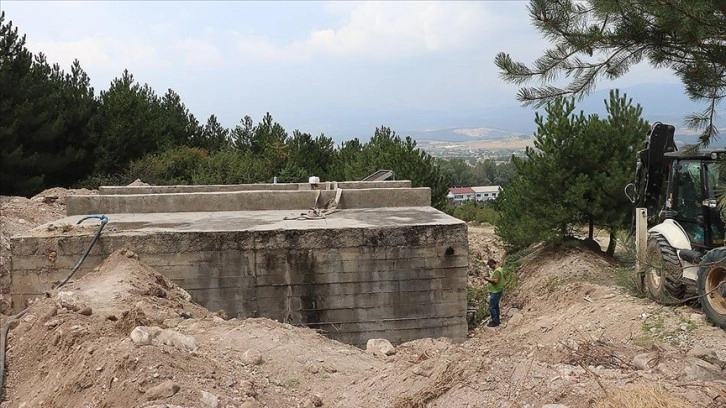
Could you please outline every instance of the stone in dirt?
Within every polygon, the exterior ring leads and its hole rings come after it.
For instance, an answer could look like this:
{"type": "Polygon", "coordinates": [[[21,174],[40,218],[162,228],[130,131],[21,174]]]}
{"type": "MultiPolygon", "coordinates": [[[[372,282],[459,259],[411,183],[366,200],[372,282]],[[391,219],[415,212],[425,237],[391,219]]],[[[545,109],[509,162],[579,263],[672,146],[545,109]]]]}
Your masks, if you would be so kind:
{"type": "Polygon", "coordinates": [[[261,353],[257,350],[253,349],[249,349],[243,354],[242,359],[245,364],[250,365],[260,365],[263,361],[261,353]]]}
{"type": "Polygon", "coordinates": [[[719,381],[726,380],[726,374],[721,371],[720,367],[714,365],[700,359],[693,358],[689,358],[686,362],[685,372],[688,377],[693,380],[708,381],[719,381]]]}
{"type": "Polygon", "coordinates": [[[715,351],[701,346],[696,346],[689,350],[686,356],[697,358],[705,361],[712,364],[719,365],[719,360],[715,351]]]}
{"type": "Polygon", "coordinates": [[[60,291],[56,296],[57,301],[59,302],[61,306],[69,310],[74,311],[78,311],[83,309],[87,306],[81,302],[79,298],[74,292],[68,291],[60,291]]]}
{"type": "Polygon", "coordinates": [[[218,408],[219,406],[219,398],[215,395],[211,393],[205,391],[201,391],[201,396],[200,400],[204,406],[211,408],[218,408]]]}
{"type": "Polygon", "coordinates": [[[377,338],[379,339],[370,339],[367,341],[366,350],[367,352],[375,354],[382,354],[388,356],[395,354],[395,349],[388,339],[377,338]]]}
{"type": "Polygon", "coordinates": [[[148,389],[145,393],[145,398],[149,401],[173,397],[180,389],[179,385],[170,380],[168,380],[148,389]]]}
{"type": "Polygon", "coordinates": [[[636,355],[633,359],[633,365],[639,370],[647,370],[651,369],[655,365],[656,353],[652,352],[648,353],[644,353],[636,355]]]}

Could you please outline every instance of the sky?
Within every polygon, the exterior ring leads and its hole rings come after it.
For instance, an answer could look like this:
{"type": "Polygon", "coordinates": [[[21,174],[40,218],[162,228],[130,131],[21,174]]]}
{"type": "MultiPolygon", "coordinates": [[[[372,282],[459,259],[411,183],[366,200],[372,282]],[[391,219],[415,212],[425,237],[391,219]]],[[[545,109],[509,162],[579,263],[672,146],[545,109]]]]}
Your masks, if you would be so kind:
{"type": "MultiPolygon", "coordinates": [[[[33,53],[42,52],[67,70],[75,58],[87,72],[97,93],[107,88],[127,68],[139,83],[148,83],[160,96],[172,88],[201,123],[214,113],[225,127],[233,127],[247,114],[258,122],[267,111],[290,132],[294,129],[348,138],[384,124],[399,131],[488,124],[475,122],[497,107],[518,105],[515,86],[501,82],[493,60],[498,51],[509,52],[515,59],[530,62],[548,47],[530,23],[525,1],[442,1],[333,2],[173,1],[82,1],[78,2],[1,0],[0,8],[27,39],[27,46],[33,53]]],[[[648,84],[679,83],[670,72],[641,65],[619,80],[600,84],[600,89],[648,84]]]]}

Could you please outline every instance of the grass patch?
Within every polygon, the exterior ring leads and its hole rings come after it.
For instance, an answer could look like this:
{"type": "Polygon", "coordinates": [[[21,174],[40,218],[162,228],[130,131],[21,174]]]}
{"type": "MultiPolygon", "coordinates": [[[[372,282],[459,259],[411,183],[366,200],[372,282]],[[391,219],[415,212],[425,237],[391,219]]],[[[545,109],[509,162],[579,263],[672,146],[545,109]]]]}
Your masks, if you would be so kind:
{"type": "Polygon", "coordinates": [[[560,287],[562,283],[561,279],[555,276],[550,276],[552,277],[547,278],[543,285],[544,290],[548,293],[554,293],[560,287]]]}
{"type": "Polygon", "coordinates": [[[624,230],[616,232],[617,247],[616,245],[615,255],[624,266],[635,267],[637,256],[634,236],[624,230]]]}
{"type": "Polygon", "coordinates": [[[657,313],[652,315],[643,321],[643,329],[645,332],[656,336],[662,334],[664,326],[664,318],[659,314],[657,313]]]}
{"type": "Polygon", "coordinates": [[[690,333],[694,331],[698,328],[698,324],[692,320],[681,315],[680,320],[682,324],[685,323],[686,325],[686,331],[690,333]]]}
{"type": "Polygon", "coordinates": [[[595,408],[689,408],[693,405],[673,395],[658,385],[644,383],[640,383],[626,389],[620,388],[610,389],[607,396],[595,402],[595,408]]]}
{"type": "Polygon", "coordinates": [[[299,385],[300,385],[300,380],[296,378],[292,378],[285,380],[282,385],[283,387],[288,388],[293,388],[299,385]]]}
{"type": "Polygon", "coordinates": [[[624,266],[619,268],[615,269],[614,276],[614,280],[616,285],[624,289],[629,295],[640,298],[644,298],[645,294],[641,290],[637,281],[638,277],[634,267],[628,267],[624,266]]]}
{"type": "Polygon", "coordinates": [[[480,287],[467,286],[467,319],[468,329],[471,330],[481,324],[481,322],[489,316],[488,303],[488,292],[486,286],[480,287]]]}

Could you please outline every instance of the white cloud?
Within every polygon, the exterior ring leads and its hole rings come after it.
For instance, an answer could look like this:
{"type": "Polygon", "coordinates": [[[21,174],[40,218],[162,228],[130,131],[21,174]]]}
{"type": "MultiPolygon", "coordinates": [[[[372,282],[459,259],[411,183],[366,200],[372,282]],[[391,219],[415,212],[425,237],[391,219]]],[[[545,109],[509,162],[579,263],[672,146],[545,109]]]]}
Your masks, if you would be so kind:
{"type": "Polygon", "coordinates": [[[278,45],[266,37],[240,35],[239,50],[246,56],[276,59],[297,59],[325,55],[344,57],[375,58],[404,57],[442,51],[461,50],[484,41],[482,35],[497,29],[498,23],[480,2],[372,2],[339,4],[335,1],[325,9],[340,16],[347,14],[344,24],[336,28],[324,28],[312,31],[304,40],[278,45]]]}
{"type": "Polygon", "coordinates": [[[34,42],[28,40],[28,48],[35,52],[44,52],[48,57],[49,61],[57,62],[63,67],[69,67],[74,59],[78,59],[84,69],[119,69],[119,67],[126,67],[130,68],[140,66],[147,68],[165,68],[171,66],[170,62],[163,57],[159,51],[150,45],[146,45],[136,40],[124,39],[102,36],[90,36],[70,41],[60,41],[50,40],[34,42]]]}
{"type": "Polygon", "coordinates": [[[178,42],[175,47],[185,65],[193,67],[206,68],[219,66],[224,64],[224,58],[218,48],[210,41],[192,38],[188,38],[178,42]]]}

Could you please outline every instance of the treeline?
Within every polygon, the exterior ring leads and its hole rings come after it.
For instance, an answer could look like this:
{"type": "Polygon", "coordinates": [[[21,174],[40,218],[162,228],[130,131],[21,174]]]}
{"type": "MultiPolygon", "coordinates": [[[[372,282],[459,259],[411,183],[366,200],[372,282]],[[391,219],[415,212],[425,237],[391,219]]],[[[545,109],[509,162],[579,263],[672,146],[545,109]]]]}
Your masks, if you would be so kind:
{"type": "Polygon", "coordinates": [[[393,169],[397,179],[410,179],[414,186],[432,187],[433,205],[442,208],[449,187],[455,185],[506,184],[508,170],[490,160],[473,165],[460,160],[438,160],[422,151],[410,137],[403,138],[387,127],[377,128],[369,141],[351,140],[338,145],[325,135],[316,136],[296,130],[290,134],[267,113],[258,124],[247,115],[233,129],[226,129],[213,114],[203,124],[190,112],[177,93],[170,89],[161,97],[147,84],[141,85],[127,69],[97,96],[90,84],[90,79],[76,59],[68,72],[49,62],[43,54],[34,55],[25,47],[25,38],[1,12],[0,17],[0,194],[30,196],[50,187],[96,187],[101,184],[122,184],[139,178],[146,182],[160,185],[201,183],[216,184],[271,182],[275,176],[279,182],[303,182],[312,174],[324,180],[359,180],[379,169],[393,169]]]}

